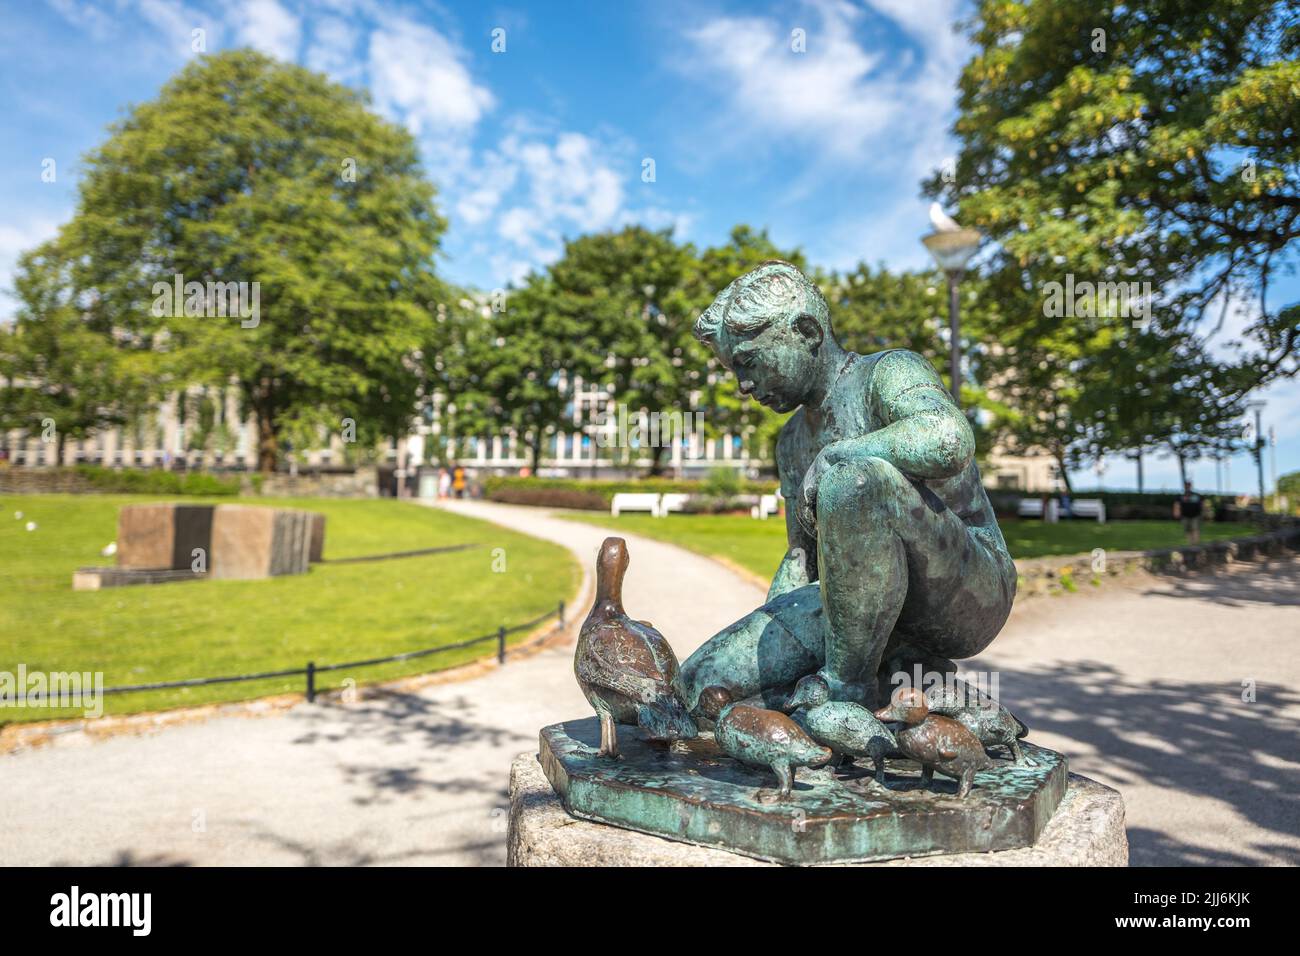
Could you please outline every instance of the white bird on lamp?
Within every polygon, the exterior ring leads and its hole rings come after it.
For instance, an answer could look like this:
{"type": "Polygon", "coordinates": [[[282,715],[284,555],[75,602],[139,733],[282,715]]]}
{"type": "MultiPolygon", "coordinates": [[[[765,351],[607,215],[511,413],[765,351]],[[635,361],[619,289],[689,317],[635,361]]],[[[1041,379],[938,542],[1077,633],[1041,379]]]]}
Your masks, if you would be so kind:
{"type": "Polygon", "coordinates": [[[939,203],[933,201],[929,210],[929,217],[932,224],[936,231],[941,232],[955,232],[960,231],[962,227],[954,220],[944,212],[939,203]]]}

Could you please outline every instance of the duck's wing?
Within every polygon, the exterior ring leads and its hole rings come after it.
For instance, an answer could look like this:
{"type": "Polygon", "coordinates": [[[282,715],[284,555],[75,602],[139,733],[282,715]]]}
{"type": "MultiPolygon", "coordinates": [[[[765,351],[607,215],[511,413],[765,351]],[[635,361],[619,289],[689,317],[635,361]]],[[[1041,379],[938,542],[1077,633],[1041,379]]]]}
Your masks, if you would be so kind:
{"type": "Polygon", "coordinates": [[[649,656],[653,659],[655,670],[661,680],[667,684],[675,680],[679,668],[676,656],[666,639],[649,621],[630,622],[631,629],[635,631],[649,656]]]}
{"type": "Polygon", "coordinates": [[[940,732],[936,744],[936,751],[943,760],[954,759],[961,755],[963,743],[969,749],[976,749],[982,753],[978,738],[958,721],[940,716],[929,716],[927,723],[934,722],[940,732]]]}
{"type": "Polygon", "coordinates": [[[596,686],[615,691],[638,701],[652,700],[663,678],[654,655],[636,635],[628,633],[624,624],[609,624],[601,627],[590,636],[583,655],[579,659],[575,667],[579,678],[596,686]]]}
{"type": "Polygon", "coordinates": [[[858,704],[850,702],[832,701],[821,705],[817,710],[822,717],[821,723],[832,723],[843,727],[847,733],[857,738],[866,738],[879,737],[896,746],[896,738],[892,731],[866,708],[858,704]]]}

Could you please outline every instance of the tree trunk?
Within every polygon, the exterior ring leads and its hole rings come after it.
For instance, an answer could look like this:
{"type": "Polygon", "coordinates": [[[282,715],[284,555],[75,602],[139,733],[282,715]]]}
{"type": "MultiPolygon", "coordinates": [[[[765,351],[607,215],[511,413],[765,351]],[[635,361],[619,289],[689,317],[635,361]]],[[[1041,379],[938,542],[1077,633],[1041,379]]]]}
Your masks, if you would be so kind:
{"type": "Polygon", "coordinates": [[[255,415],[258,432],[258,470],[263,473],[274,473],[278,462],[279,449],[273,413],[264,408],[258,410],[255,415]]]}
{"type": "Polygon", "coordinates": [[[1053,450],[1053,456],[1057,463],[1061,480],[1065,487],[1066,493],[1073,497],[1073,490],[1065,463],[1063,454],[1057,450],[1053,450]]]}
{"type": "Polygon", "coordinates": [[[1181,452],[1175,451],[1175,455],[1177,459],[1179,467],[1180,481],[1179,489],[1181,490],[1186,484],[1186,464],[1185,457],[1181,452]]]}
{"type": "Polygon", "coordinates": [[[529,446],[531,463],[530,477],[537,477],[538,473],[541,454],[541,448],[544,438],[534,433],[534,440],[529,442],[529,446]]]}
{"type": "Polygon", "coordinates": [[[1140,495],[1144,490],[1143,451],[1140,446],[1136,452],[1137,478],[1137,490],[1140,495]]]}
{"type": "Polygon", "coordinates": [[[659,477],[663,474],[664,466],[664,453],[670,449],[660,445],[652,448],[652,458],[649,473],[649,477],[659,477]]]}
{"type": "Polygon", "coordinates": [[[66,433],[60,428],[57,432],[56,445],[56,459],[54,463],[57,466],[62,466],[64,463],[64,458],[66,443],[66,433]]]}

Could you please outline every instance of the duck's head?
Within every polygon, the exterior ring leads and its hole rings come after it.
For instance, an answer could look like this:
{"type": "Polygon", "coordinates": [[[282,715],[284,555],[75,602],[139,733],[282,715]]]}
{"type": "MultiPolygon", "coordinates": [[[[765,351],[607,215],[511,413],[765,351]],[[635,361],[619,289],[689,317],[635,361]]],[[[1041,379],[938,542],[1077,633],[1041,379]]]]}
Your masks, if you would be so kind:
{"type": "Polygon", "coordinates": [[[830,698],[830,690],[826,681],[816,674],[812,674],[801,678],[797,683],[792,694],[785,703],[784,709],[786,713],[792,713],[799,708],[804,706],[813,707],[826,703],[830,698]]]}
{"type": "Polygon", "coordinates": [[[925,696],[919,689],[908,687],[901,687],[893,694],[890,704],[876,711],[874,716],[883,721],[898,721],[910,726],[922,723],[928,715],[929,710],[925,696]]]}
{"type": "Polygon", "coordinates": [[[723,709],[734,702],[734,697],[730,690],[721,686],[714,685],[706,688],[700,693],[696,707],[696,712],[711,721],[717,721],[723,709]]]}

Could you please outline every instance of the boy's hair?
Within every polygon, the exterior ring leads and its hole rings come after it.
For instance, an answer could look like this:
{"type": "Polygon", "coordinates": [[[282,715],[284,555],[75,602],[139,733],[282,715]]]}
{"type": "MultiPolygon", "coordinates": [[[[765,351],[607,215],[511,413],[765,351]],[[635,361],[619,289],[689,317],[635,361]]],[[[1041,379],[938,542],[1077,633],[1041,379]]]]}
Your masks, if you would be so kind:
{"type": "Polygon", "coordinates": [[[792,264],[781,260],[769,260],[731,282],[698,318],[694,326],[694,335],[702,342],[716,349],[723,329],[734,334],[754,334],[761,331],[781,314],[793,316],[803,313],[813,316],[827,334],[831,334],[829,309],[818,287],[792,264]]]}

